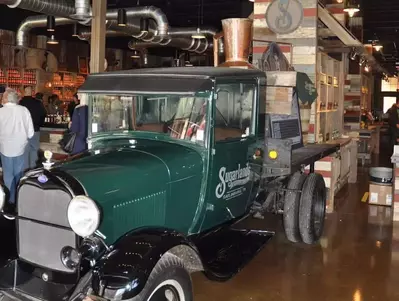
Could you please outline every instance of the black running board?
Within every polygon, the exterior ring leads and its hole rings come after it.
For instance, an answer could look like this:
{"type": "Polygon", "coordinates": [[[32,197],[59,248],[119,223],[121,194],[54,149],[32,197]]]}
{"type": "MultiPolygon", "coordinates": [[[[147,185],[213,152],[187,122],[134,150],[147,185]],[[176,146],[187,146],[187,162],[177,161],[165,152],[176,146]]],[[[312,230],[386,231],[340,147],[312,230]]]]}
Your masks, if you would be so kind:
{"type": "Polygon", "coordinates": [[[219,281],[225,281],[230,279],[242,269],[263,247],[274,235],[274,232],[256,230],[238,229],[234,229],[230,227],[226,227],[196,238],[195,242],[201,257],[204,266],[205,274],[209,279],[219,281]]]}

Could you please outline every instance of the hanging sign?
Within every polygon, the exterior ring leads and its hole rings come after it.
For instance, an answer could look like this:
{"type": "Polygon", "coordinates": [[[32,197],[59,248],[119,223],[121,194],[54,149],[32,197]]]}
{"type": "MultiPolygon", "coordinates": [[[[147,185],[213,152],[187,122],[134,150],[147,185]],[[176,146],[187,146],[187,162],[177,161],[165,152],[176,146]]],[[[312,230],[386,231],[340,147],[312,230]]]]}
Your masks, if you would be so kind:
{"type": "Polygon", "coordinates": [[[268,27],[274,32],[278,34],[287,34],[293,32],[301,25],[303,17],[303,7],[301,3],[297,0],[273,0],[266,10],[265,16],[268,27]]]}

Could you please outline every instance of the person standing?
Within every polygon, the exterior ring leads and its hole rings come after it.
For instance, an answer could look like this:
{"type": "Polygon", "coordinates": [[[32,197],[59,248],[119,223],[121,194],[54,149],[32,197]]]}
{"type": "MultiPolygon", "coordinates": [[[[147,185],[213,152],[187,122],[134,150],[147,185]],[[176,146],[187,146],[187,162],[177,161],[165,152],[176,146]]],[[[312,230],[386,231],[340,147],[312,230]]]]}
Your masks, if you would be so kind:
{"type": "Polygon", "coordinates": [[[27,108],[31,115],[35,132],[32,138],[30,138],[27,146],[25,152],[25,169],[32,169],[37,166],[38,154],[40,147],[40,129],[44,124],[46,115],[46,111],[44,106],[42,102],[43,100],[43,93],[36,93],[35,97],[30,96],[26,96],[20,101],[20,105],[21,105],[27,108]]]}
{"type": "Polygon", "coordinates": [[[76,92],[73,97],[73,100],[68,104],[67,111],[70,117],[70,120],[72,120],[75,107],[78,105],[79,105],[80,101],[79,100],[78,95],[76,92]]]}
{"type": "Polygon", "coordinates": [[[28,139],[32,138],[34,134],[34,129],[32,119],[28,109],[22,106],[18,105],[18,96],[15,90],[7,89],[5,97],[3,97],[3,106],[0,110],[0,152],[3,169],[3,177],[5,185],[9,190],[10,194],[9,203],[15,203],[15,198],[17,185],[23,173],[24,167],[24,152],[28,143],[28,139]]]}
{"type": "Polygon", "coordinates": [[[83,98],[80,103],[80,104],[76,106],[74,112],[70,129],[71,132],[76,133],[76,137],[71,155],[77,154],[87,150],[88,125],[88,107],[86,103],[85,98],[83,98]]]}

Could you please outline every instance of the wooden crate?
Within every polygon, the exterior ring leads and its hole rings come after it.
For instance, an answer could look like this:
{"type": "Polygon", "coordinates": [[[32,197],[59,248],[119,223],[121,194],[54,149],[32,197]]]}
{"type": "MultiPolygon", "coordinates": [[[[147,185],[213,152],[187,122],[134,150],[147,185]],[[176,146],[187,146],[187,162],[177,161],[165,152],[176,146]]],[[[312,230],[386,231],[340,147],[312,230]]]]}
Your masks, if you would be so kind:
{"type": "Polygon", "coordinates": [[[266,111],[270,114],[277,114],[292,115],[292,105],[293,87],[267,87],[266,92],[266,111]]]}

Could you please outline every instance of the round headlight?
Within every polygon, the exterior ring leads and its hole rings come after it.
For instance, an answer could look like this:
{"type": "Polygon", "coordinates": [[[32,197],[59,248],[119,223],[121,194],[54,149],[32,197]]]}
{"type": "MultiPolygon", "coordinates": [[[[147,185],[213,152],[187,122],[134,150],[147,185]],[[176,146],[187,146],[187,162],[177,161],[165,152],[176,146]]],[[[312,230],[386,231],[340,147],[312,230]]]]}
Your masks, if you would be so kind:
{"type": "Polygon", "coordinates": [[[4,207],[6,199],[6,195],[4,189],[2,185],[0,185],[0,211],[2,211],[4,207]]]}
{"type": "Polygon", "coordinates": [[[93,200],[85,196],[77,196],[73,198],[69,204],[67,214],[69,223],[73,231],[78,235],[82,237],[87,237],[93,234],[97,229],[99,225],[100,221],[100,212],[97,206],[93,200]]]}

